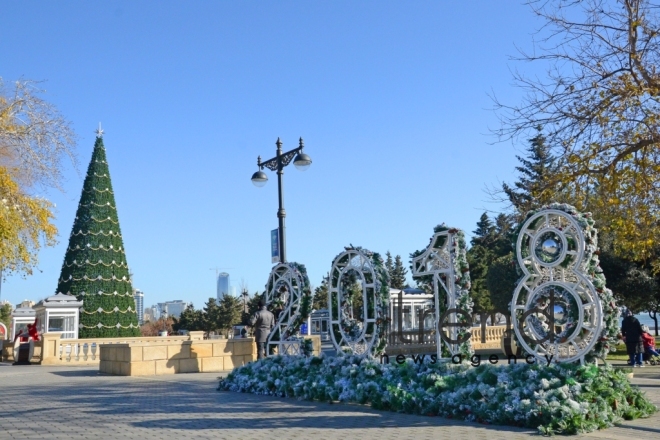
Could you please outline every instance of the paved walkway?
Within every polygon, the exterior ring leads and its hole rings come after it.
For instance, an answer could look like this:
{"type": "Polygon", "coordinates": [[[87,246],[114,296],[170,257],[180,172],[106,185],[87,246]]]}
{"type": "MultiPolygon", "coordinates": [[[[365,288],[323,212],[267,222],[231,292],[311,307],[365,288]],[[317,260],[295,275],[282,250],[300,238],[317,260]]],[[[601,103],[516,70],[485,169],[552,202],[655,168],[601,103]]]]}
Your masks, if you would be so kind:
{"type": "MultiPolygon", "coordinates": [[[[342,439],[421,439],[482,440],[542,438],[530,430],[482,425],[440,418],[375,411],[363,406],[319,403],[227,392],[216,392],[218,374],[187,374],[145,377],[123,377],[100,375],[95,368],[67,367],[15,366],[0,363],[0,439],[138,439],[142,440],[161,439],[315,439],[319,440],[342,439]]],[[[575,438],[602,439],[660,439],[660,414],[651,418],[628,422],[621,426],[575,438]]],[[[660,406],[660,367],[637,370],[633,382],[641,387],[656,404],[660,406]]]]}

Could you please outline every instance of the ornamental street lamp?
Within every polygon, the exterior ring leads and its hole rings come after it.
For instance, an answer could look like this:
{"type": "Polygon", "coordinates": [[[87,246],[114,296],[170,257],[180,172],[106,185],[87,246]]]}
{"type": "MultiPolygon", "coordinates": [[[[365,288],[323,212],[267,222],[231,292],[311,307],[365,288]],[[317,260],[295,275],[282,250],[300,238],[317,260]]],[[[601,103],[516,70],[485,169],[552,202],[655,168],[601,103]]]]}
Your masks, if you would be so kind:
{"type": "Polygon", "coordinates": [[[304,147],[302,137],[299,141],[299,147],[282,154],[282,143],[278,137],[276,144],[277,146],[277,152],[275,157],[264,162],[261,161],[261,156],[258,156],[258,171],[254,173],[251,179],[254,185],[258,187],[263,187],[267,182],[268,178],[266,174],[262,171],[264,167],[277,172],[278,178],[278,188],[279,208],[277,214],[279,222],[279,257],[280,263],[286,263],[285,216],[286,216],[283,204],[282,177],[284,167],[290,164],[292,160],[295,167],[302,171],[308,169],[312,162],[311,158],[302,151],[304,147]]]}

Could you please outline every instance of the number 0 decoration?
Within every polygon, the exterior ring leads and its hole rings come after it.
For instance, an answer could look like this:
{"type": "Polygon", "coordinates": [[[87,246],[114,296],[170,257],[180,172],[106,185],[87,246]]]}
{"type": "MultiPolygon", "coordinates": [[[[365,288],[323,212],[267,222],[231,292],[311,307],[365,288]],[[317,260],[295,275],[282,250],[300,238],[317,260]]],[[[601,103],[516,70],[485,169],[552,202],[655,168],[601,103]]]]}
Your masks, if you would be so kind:
{"type": "Polygon", "coordinates": [[[527,352],[542,362],[592,362],[597,357],[603,358],[613,345],[618,330],[617,321],[619,315],[610,290],[605,287],[605,279],[599,266],[597,254],[597,232],[590,214],[580,214],[573,206],[562,204],[553,204],[527,214],[526,220],[520,225],[515,246],[518,263],[523,275],[515,289],[511,305],[511,314],[515,333],[518,341],[527,352]]]}
{"type": "Polygon", "coordinates": [[[331,270],[328,294],[328,302],[330,322],[330,335],[337,351],[362,356],[381,355],[384,351],[387,339],[385,334],[389,296],[389,276],[380,255],[358,247],[346,247],[344,251],[334,259],[331,270]]]}
{"type": "Polygon", "coordinates": [[[276,350],[278,354],[287,355],[302,355],[302,338],[297,336],[301,326],[307,319],[311,310],[311,289],[305,266],[297,263],[280,263],[273,267],[266,288],[266,306],[276,316],[276,323],[268,338],[267,344],[268,348],[267,354],[276,350]]]}

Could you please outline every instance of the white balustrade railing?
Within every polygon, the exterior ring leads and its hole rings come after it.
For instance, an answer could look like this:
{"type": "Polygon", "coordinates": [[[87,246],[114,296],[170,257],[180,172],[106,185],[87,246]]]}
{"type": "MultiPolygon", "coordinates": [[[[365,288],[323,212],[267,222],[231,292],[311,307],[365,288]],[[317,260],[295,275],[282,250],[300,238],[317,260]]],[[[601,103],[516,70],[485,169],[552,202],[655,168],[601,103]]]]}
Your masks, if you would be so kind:
{"type": "Polygon", "coordinates": [[[67,339],[60,339],[60,334],[56,333],[47,333],[42,335],[43,345],[41,360],[41,364],[60,364],[64,363],[71,364],[94,364],[100,362],[100,346],[107,344],[134,343],[147,343],[152,342],[156,343],[195,340],[199,340],[203,339],[202,332],[191,332],[191,335],[181,336],[141,337],[113,338],[67,339]]]}
{"type": "MultiPolygon", "coordinates": [[[[504,325],[497,326],[487,326],[485,329],[485,341],[482,342],[482,327],[474,327],[470,328],[471,336],[470,340],[473,349],[492,349],[500,347],[507,327],[504,325]]],[[[414,330],[402,331],[400,335],[396,329],[389,332],[389,345],[391,348],[396,347],[402,347],[414,345],[416,349],[423,345],[435,346],[435,337],[431,332],[427,331],[421,340],[420,339],[418,330],[414,330]],[[402,341],[401,337],[405,338],[402,341]]]]}

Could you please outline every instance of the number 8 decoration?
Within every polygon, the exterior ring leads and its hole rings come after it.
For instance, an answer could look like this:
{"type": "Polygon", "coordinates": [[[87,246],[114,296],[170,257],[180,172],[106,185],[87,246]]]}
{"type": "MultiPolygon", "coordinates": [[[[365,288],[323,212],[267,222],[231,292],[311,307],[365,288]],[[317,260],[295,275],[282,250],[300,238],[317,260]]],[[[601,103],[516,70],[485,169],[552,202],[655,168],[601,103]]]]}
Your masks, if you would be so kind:
{"type": "Polygon", "coordinates": [[[597,357],[604,358],[607,352],[612,348],[618,331],[617,322],[619,312],[615,305],[611,291],[605,287],[605,279],[599,266],[597,246],[597,233],[590,213],[580,214],[574,207],[564,204],[551,204],[539,210],[528,213],[525,221],[520,225],[515,246],[518,263],[523,273],[514,292],[511,304],[511,313],[514,329],[518,342],[527,352],[543,362],[593,362],[597,357]]]}

